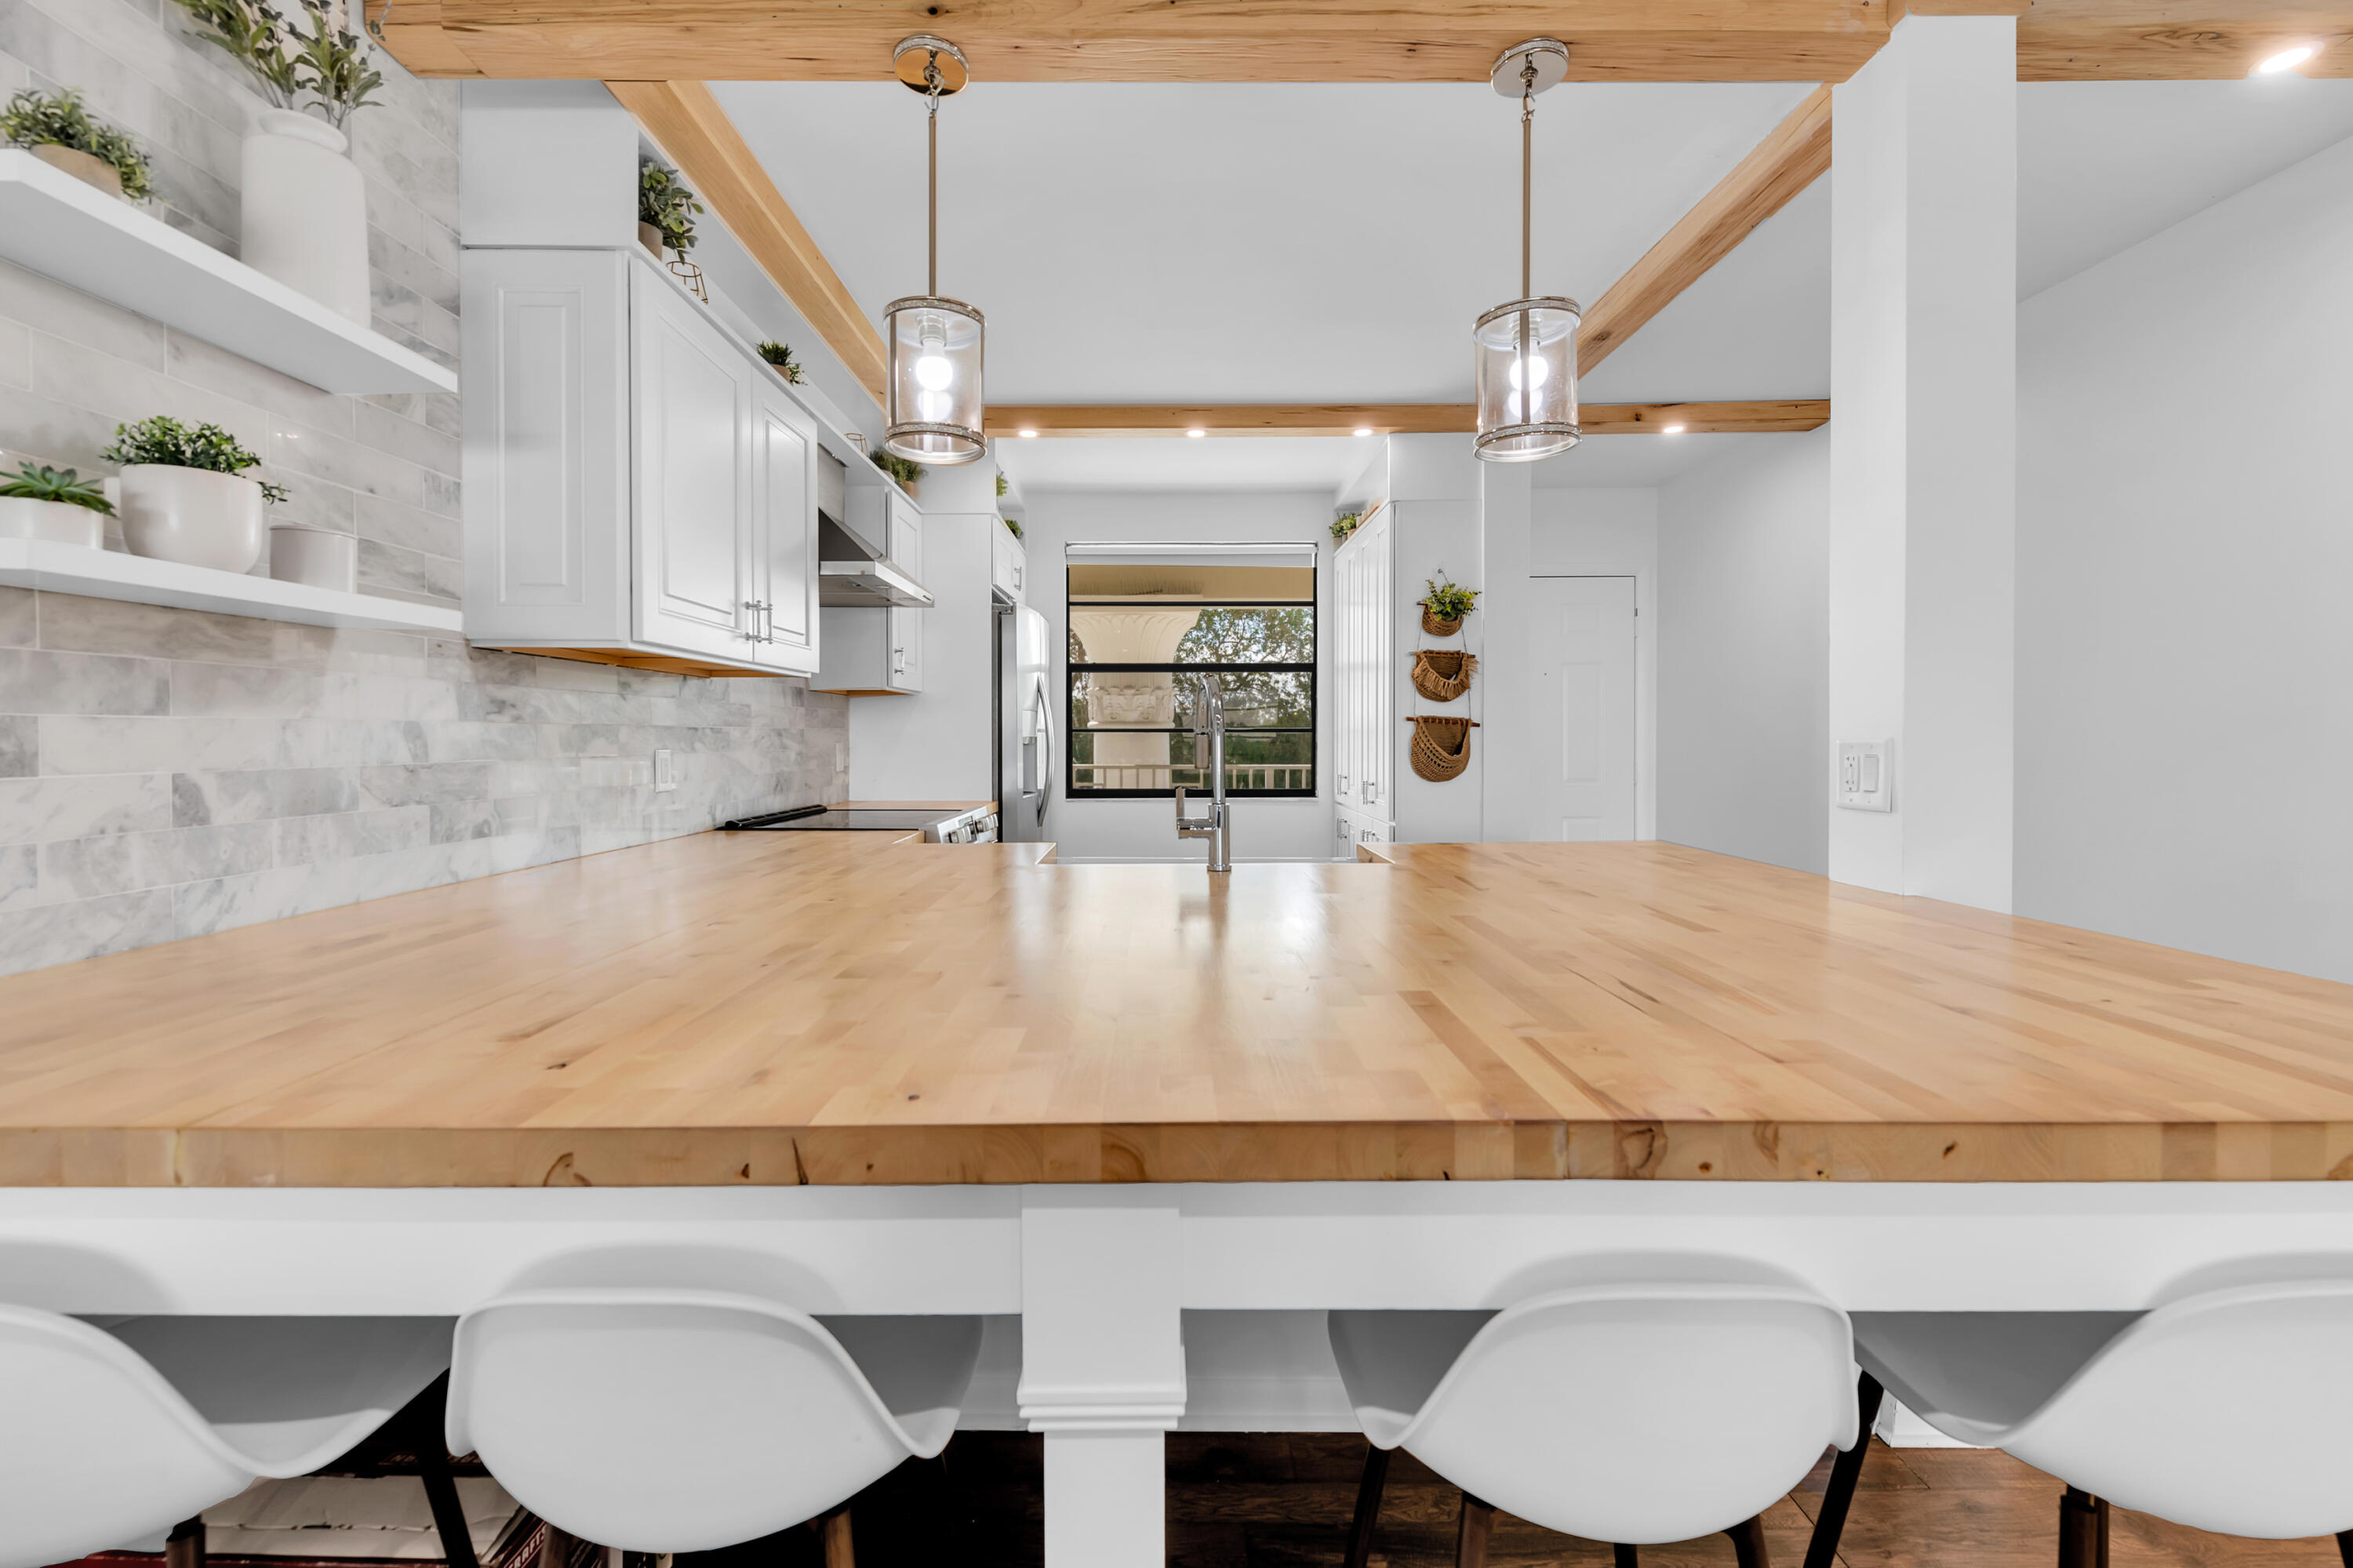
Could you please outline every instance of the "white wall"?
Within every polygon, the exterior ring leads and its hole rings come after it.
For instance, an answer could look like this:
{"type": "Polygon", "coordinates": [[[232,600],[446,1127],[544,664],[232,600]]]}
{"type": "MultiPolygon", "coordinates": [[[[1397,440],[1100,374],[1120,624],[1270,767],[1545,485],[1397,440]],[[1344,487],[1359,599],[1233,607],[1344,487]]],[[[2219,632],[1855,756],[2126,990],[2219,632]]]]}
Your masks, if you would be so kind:
{"type": "Polygon", "coordinates": [[[2032,298],[2020,308],[2017,901],[2019,913],[2342,980],[2353,980],[2353,503],[2348,500],[2347,429],[2353,421],[2353,294],[2345,288],[2353,246],[2353,141],[2344,142],[2032,298]]]}
{"type": "MultiPolygon", "coordinates": [[[[1056,691],[1067,691],[1067,575],[1064,547],[1070,542],[1307,543],[1318,546],[1318,713],[1316,793],[1313,799],[1238,800],[1229,808],[1234,860],[1328,860],[1333,806],[1329,787],[1330,712],[1329,666],[1324,641],[1328,620],[1331,505],[1328,491],[1292,493],[1213,493],[1045,492],[1029,494],[1024,527],[1029,569],[1028,602],[1046,616],[1055,657],[1056,691]]],[[[1057,778],[1045,834],[1064,862],[1147,859],[1197,863],[1205,860],[1206,843],[1176,838],[1170,800],[1067,800],[1057,778]]]]}
{"type": "Polygon", "coordinates": [[[1756,437],[1658,491],[1658,837],[1671,842],[1823,874],[1828,865],[1828,557],[1830,433],[1827,428],[1803,435],[1756,437]]]}
{"type": "Polygon", "coordinates": [[[1636,724],[1635,838],[1644,840],[1658,837],[1658,668],[1659,514],[1659,491],[1650,488],[1601,488],[1532,489],[1527,573],[1531,577],[1588,576],[1630,577],[1635,578],[1636,630],[1636,724]]]}

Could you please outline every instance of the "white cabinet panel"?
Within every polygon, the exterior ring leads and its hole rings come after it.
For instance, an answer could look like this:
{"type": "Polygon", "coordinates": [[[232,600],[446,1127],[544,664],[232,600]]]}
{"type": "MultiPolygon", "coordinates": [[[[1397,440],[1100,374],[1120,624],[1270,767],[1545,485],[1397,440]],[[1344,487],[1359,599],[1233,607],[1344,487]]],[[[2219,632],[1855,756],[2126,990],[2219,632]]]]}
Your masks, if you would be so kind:
{"type": "Polygon", "coordinates": [[[757,395],[753,425],[754,586],[757,611],[755,657],[761,664],[785,672],[812,675],[817,669],[818,634],[816,513],[815,426],[807,414],[773,391],[762,387],[757,395]]]}
{"type": "Polygon", "coordinates": [[[753,517],[750,452],[753,371],[742,354],[688,302],[641,271],[634,275],[633,397],[638,563],[636,632],[646,642],[727,659],[748,659],[752,654],[753,517]]]}
{"type": "Polygon", "coordinates": [[[991,588],[1016,604],[1026,602],[1026,549],[1021,541],[999,522],[991,532],[991,588]]]}
{"type": "MultiPolygon", "coordinates": [[[[914,692],[923,690],[924,609],[892,609],[884,612],[889,619],[890,660],[888,685],[894,690],[914,692]]],[[[894,493],[892,499],[892,561],[917,582],[923,581],[923,548],[922,516],[913,504],[894,493]]]]}

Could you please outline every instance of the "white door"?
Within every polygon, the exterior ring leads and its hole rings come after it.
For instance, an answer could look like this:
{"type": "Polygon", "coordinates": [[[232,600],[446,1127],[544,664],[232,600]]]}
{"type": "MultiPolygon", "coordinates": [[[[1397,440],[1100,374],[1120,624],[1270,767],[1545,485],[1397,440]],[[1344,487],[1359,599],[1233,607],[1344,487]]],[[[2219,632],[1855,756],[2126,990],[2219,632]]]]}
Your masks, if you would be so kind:
{"type": "Polygon", "coordinates": [[[744,662],[752,658],[752,511],[749,455],[753,372],[739,352],[668,286],[639,273],[633,273],[635,487],[637,539],[636,635],[647,642],[744,662]]]}
{"type": "Polygon", "coordinates": [[[1333,687],[1331,699],[1334,719],[1332,729],[1334,798],[1337,809],[1354,804],[1357,720],[1355,707],[1357,687],[1354,653],[1355,628],[1358,613],[1355,597],[1357,555],[1344,546],[1335,555],[1331,591],[1332,620],[1327,643],[1333,687]]]}
{"type": "Polygon", "coordinates": [[[1537,607],[1536,657],[1539,695],[1537,708],[1542,821],[1551,837],[1568,842],[1626,841],[1635,836],[1635,580],[1630,577],[1532,578],[1537,607]]]}
{"type": "Polygon", "coordinates": [[[753,428],[752,461],[754,520],[754,597],[762,606],[754,626],[754,657],[761,665],[797,673],[814,673],[818,665],[816,485],[812,457],[815,429],[807,416],[782,396],[763,387],[758,390],[753,428]]]}
{"type": "Polygon", "coordinates": [[[1395,713],[1396,691],[1394,558],[1390,514],[1385,507],[1363,526],[1367,534],[1365,589],[1366,634],[1365,687],[1366,694],[1359,797],[1367,818],[1376,825],[1394,821],[1395,811],[1388,772],[1388,759],[1396,755],[1395,713]]]}
{"type": "MultiPolygon", "coordinates": [[[[912,692],[922,691],[923,609],[892,609],[887,611],[890,645],[888,685],[894,690],[912,692]]],[[[913,507],[905,505],[893,497],[891,552],[892,562],[918,583],[923,582],[922,516],[913,507]]]]}

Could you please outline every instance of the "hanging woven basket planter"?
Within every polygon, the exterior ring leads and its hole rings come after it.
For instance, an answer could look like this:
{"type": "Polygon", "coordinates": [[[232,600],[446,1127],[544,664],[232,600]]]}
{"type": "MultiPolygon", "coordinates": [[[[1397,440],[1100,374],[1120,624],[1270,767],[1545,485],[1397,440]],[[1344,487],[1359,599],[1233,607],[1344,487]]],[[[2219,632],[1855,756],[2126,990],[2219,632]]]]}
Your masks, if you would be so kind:
{"type": "Polygon", "coordinates": [[[1421,627],[1426,634],[1440,637],[1451,637],[1459,633],[1462,627],[1462,619],[1459,617],[1450,620],[1438,617],[1424,605],[1421,614],[1421,627]]]}
{"type": "Polygon", "coordinates": [[[1433,702],[1451,702],[1463,696],[1470,689],[1477,663],[1476,656],[1456,650],[1415,649],[1410,678],[1415,689],[1433,702]]]}
{"type": "Polygon", "coordinates": [[[1410,761],[1416,775],[1430,782],[1447,782],[1459,777],[1466,769],[1469,758],[1469,729],[1480,727],[1476,720],[1438,715],[1410,715],[1415,729],[1410,747],[1410,761]]]}

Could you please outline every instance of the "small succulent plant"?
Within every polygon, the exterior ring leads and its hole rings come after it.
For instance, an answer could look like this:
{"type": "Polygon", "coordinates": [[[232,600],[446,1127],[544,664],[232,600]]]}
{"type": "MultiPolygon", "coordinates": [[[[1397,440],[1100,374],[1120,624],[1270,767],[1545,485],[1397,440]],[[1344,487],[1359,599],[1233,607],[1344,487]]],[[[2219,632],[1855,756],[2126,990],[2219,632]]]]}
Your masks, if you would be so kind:
{"type": "Polygon", "coordinates": [[[790,345],[770,341],[764,341],[757,345],[756,351],[761,358],[777,370],[784,380],[790,384],[800,385],[804,378],[803,367],[792,357],[790,345]]]}
{"type": "Polygon", "coordinates": [[[72,505],[111,516],[115,509],[96,481],[81,479],[76,471],[23,462],[15,477],[0,483],[0,498],[24,498],[72,505]]]}

